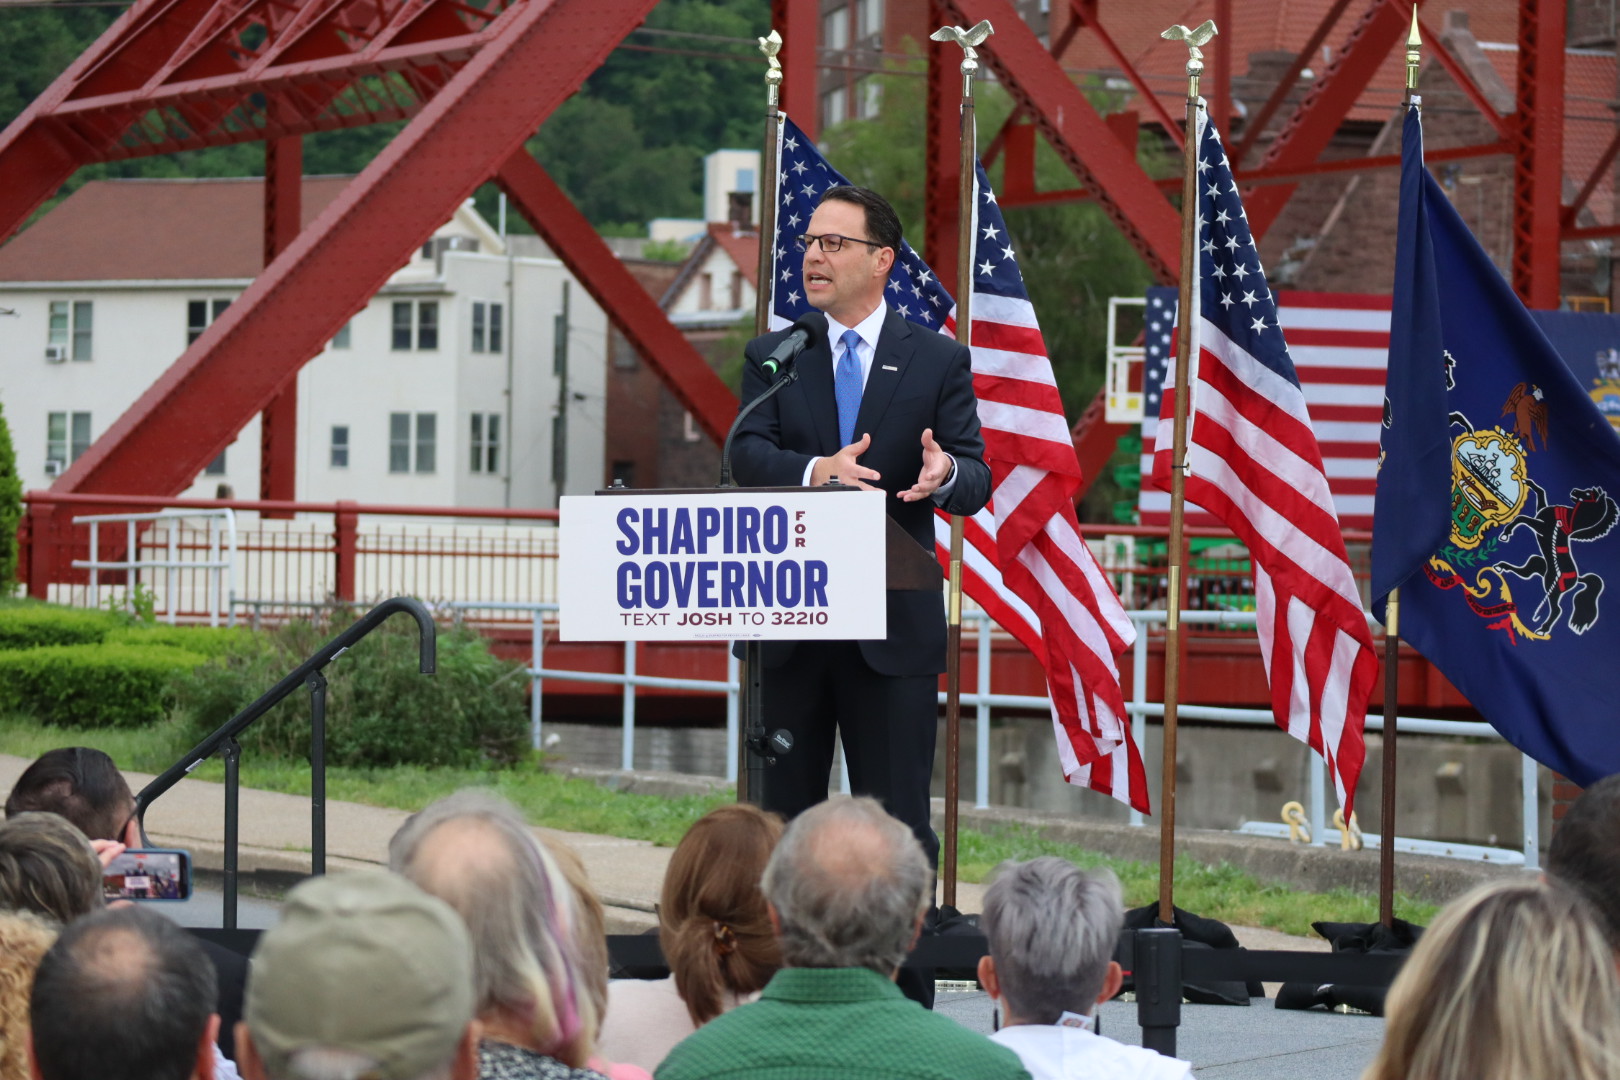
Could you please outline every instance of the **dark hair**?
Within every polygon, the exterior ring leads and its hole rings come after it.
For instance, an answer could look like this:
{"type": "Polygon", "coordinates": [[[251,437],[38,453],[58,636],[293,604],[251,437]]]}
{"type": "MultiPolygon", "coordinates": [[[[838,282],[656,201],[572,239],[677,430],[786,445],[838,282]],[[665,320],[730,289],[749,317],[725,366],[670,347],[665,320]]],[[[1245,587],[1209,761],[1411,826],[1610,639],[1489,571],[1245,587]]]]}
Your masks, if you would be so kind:
{"type": "Polygon", "coordinates": [[[59,816],[46,813],[23,813],[0,823],[0,908],[33,912],[63,924],[103,907],[102,867],[88,840],[77,828],[59,816]]]}
{"type": "Polygon", "coordinates": [[[717,807],[692,825],[673,853],[663,883],[659,910],[661,946],[670,965],[677,989],[695,1025],[701,1026],[724,1011],[726,992],[738,996],[761,990],[781,965],[780,952],[760,885],[761,875],[784,830],[780,819],[745,803],[717,807]]]}
{"type": "Polygon", "coordinates": [[[1547,873],[1580,893],[1597,909],[1600,924],[1612,948],[1620,953],[1620,774],[1598,781],[1581,794],[1556,825],[1547,854],[1547,873]]]}
{"type": "Polygon", "coordinates": [[[218,994],[215,969],[197,940],[173,922],[142,908],[123,908],[100,912],[73,923],[44,956],[35,978],[30,1005],[35,1057],[43,1080],[185,1080],[193,1074],[199,1051],[211,1052],[202,1042],[218,994]]]}
{"type": "Polygon", "coordinates": [[[102,751],[84,747],[70,747],[48,751],[27,767],[18,779],[5,803],[5,812],[8,817],[21,812],[38,811],[57,814],[66,818],[91,839],[116,839],[132,812],[133,800],[128,784],[111,758],[102,751]]]}
{"type": "Polygon", "coordinates": [[[893,249],[898,257],[902,240],[902,227],[896,211],[884,197],[869,189],[851,185],[829,187],[822,195],[820,202],[840,201],[859,206],[864,210],[867,229],[873,241],[893,249]]]}

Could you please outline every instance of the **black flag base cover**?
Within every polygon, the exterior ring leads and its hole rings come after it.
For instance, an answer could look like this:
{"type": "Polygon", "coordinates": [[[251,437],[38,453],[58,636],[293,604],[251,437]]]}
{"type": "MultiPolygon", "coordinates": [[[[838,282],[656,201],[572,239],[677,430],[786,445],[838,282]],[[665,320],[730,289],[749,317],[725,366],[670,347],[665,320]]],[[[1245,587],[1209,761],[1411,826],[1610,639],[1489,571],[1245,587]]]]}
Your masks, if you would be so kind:
{"type": "MultiPolygon", "coordinates": [[[[1381,923],[1342,923],[1316,922],[1312,924],[1317,933],[1329,941],[1335,953],[1402,955],[1410,954],[1425,928],[1394,918],[1392,926],[1386,927],[1381,923]]],[[[1305,1010],[1319,1007],[1334,1011],[1341,1006],[1376,1016],[1383,1016],[1388,987],[1345,984],[1317,984],[1290,982],[1280,986],[1275,1002],[1275,1009],[1305,1010]]]]}
{"type": "MultiPolygon", "coordinates": [[[[1193,914],[1173,906],[1174,920],[1173,928],[1181,931],[1184,949],[1242,949],[1231,928],[1220,921],[1193,914]]],[[[1187,1001],[1198,1004],[1249,1006],[1251,997],[1266,997],[1264,986],[1258,982],[1215,981],[1203,983],[1184,983],[1183,996],[1187,1001]]],[[[1157,902],[1125,912],[1124,930],[1168,928],[1158,917],[1157,902]]],[[[1135,991],[1134,979],[1128,974],[1121,987],[1121,993],[1135,991]]],[[[1126,957],[1120,961],[1128,971],[1131,966],[1130,958],[1126,957]]]]}

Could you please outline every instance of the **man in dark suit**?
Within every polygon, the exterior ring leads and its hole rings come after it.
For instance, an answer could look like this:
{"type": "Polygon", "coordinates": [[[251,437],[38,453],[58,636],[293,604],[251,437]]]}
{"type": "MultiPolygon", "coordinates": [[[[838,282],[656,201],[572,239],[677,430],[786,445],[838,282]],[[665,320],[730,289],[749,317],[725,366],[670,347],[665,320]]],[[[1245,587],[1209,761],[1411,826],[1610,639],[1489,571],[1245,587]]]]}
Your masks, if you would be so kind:
{"type": "MultiPolygon", "coordinates": [[[[733,446],[734,473],[744,486],[822,485],[831,481],[889,492],[888,513],[928,552],[934,551],[934,508],[969,516],[985,506],[990,489],[967,349],[942,334],[907,322],[884,303],[884,292],[901,240],[900,220],[886,200],[865,188],[835,187],[825,192],[800,241],[807,301],[827,316],[828,334],[798,357],[799,379],[754,411],[739,430],[733,446]]],[[[932,864],[937,862],[938,841],[929,824],[929,789],[936,736],[938,675],[945,670],[946,625],[941,597],[934,592],[888,591],[886,638],[849,642],[774,642],[762,646],[766,723],[792,732],[795,748],[766,776],[764,807],[790,817],[826,798],[836,728],[841,734],[854,793],[872,795],[914,831],[932,864]]],[[[760,364],[786,335],[774,333],[748,344],[740,400],[753,401],[771,381],[760,364]]]]}

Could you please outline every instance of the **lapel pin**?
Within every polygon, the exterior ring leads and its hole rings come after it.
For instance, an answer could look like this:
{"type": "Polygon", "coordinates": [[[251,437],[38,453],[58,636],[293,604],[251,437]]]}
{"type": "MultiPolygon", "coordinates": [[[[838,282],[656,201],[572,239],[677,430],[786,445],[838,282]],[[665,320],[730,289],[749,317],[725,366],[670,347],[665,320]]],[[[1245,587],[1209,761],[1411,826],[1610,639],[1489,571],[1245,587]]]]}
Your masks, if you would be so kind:
{"type": "Polygon", "coordinates": [[[882,366],[883,370],[890,371],[897,371],[899,367],[885,364],[882,366]]]}

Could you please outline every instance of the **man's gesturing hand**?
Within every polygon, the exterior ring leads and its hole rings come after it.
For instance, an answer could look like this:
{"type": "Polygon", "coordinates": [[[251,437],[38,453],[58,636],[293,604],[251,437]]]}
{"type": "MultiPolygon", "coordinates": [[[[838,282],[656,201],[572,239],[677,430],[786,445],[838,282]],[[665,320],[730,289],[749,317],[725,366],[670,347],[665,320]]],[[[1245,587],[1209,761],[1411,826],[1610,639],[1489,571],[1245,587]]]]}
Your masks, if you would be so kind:
{"type": "Polygon", "coordinates": [[[876,490],[864,480],[878,481],[881,475],[876,471],[857,463],[858,457],[866,452],[870,445],[869,432],[855,442],[842,448],[834,456],[817,459],[812,471],[811,486],[819,486],[827,483],[835,476],[840,483],[868,490],[876,490]]]}
{"type": "Polygon", "coordinates": [[[950,476],[953,463],[950,455],[943,450],[935,440],[931,429],[925,429],[921,437],[923,452],[923,465],[916,484],[897,494],[900,499],[910,502],[930,497],[950,476]]]}

